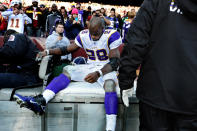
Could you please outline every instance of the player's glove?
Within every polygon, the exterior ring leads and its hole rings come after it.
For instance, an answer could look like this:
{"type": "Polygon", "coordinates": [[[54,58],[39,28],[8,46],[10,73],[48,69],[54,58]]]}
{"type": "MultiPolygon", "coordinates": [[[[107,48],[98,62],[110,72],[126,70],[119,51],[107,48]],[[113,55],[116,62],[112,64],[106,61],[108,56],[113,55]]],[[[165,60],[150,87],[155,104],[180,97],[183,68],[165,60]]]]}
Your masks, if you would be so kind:
{"type": "Polygon", "coordinates": [[[123,103],[126,107],[129,107],[129,97],[132,97],[133,92],[133,88],[125,90],[121,90],[121,96],[123,103]]]}

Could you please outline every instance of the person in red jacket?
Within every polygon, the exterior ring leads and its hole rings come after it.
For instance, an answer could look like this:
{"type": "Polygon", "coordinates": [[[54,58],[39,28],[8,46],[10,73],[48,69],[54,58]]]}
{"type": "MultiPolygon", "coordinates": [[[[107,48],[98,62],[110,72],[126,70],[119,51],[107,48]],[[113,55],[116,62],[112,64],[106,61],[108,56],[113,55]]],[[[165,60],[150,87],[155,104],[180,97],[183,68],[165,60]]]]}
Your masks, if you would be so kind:
{"type": "MultiPolygon", "coordinates": [[[[0,35],[3,35],[7,28],[7,22],[8,24],[7,19],[3,18],[3,17],[0,13],[0,35]]],[[[6,9],[6,8],[2,3],[0,6],[0,11],[5,11],[6,9]]]]}
{"type": "Polygon", "coordinates": [[[7,23],[7,19],[3,18],[0,14],[0,34],[4,33],[6,31],[7,25],[8,21],[7,23]]]}

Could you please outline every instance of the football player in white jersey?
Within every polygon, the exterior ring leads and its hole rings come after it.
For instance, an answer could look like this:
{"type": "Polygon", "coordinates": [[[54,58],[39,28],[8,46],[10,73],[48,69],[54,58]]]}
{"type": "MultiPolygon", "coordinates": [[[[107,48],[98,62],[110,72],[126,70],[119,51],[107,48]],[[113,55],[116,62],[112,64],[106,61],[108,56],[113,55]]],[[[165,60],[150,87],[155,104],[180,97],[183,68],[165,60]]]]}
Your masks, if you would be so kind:
{"type": "Polygon", "coordinates": [[[22,8],[22,6],[20,2],[18,5],[18,3],[14,5],[13,11],[6,11],[1,13],[1,15],[5,18],[9,17],[8,18],[8,23],[7,30],[10,29],[12,29],[18,32],[19,33],[24,33],[24,27],[25,23],[28,24],[32,23],[32,21],[27,15],[23,13],[22,8]]]}
{"type": "Polygon", "coordinates": [[[81,31],[75,40],[75,43],[70,45],[66,47],[53,49],[42,52],[42,56],[49,55],[62,55],[67,54],[79,48],[84,48],[88,56],[88,60],[87,64],[83,67],[80,65],[70,66],[66,66],[65,69],[66,71],[61,74],[53,79],[45,89],[42,95],[40,95],[33,97],[28,96],[28,97],[17,94],[14,95],[19,105],[30,109],[37,113],[44,113],[44,108],[48,102],[50,100],[60,91],[68,86],[71,80],[78,81],[85,81],[91,83],[97,82],[104,88],[105,92],[105,98],[106,122],[106,131],[115,131],[117,111],[118,111],[118,99],[116,91],[116,87],[118,86],[117,76],[116,72],[119,65],[119,60],[120,54],[118,48],[122,43],[122,40],[119,33],[115,30],[104,30],[104,26],[105,26],[100,17],[93,17],[90,22],[89,29],[81,31]]]}

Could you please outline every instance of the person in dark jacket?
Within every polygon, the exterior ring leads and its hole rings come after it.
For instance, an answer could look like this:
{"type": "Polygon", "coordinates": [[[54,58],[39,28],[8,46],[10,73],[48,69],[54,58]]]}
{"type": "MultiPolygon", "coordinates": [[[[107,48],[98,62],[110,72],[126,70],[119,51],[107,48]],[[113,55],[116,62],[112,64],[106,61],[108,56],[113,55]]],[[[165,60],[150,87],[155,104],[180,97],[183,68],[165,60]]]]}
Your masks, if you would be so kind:
{"type": "Polygon", "coordinates": [[[70,19],[68,20],[67,21],[65,25],[66,33],[66,37],[70,40],[74,40],[75,38],[83,28],[82,22],[79,20],[78,15],[78,10],[75,8],[74,8],[71,13],[71,15],[72,15],[70,19]]]}
{"type": "Polygon", "coordinates": [[[42,16],[43,17],[41,9],[38,6],[38,0],[32,0],[32,5],[27,8],[25,14],[26,12],[27,16],[31,18],[32,22],[32,23],[27,25],[27,35],[30,36],[40,37],[41,35],[41,24],[40,24],[42,20],[42,16]]]}
{"type": "Polygon", "coordinates": [[[35,46],[31,40],[26,36],[23,34],[17,33],[15,32],[17,31],[9,29],[11,30],[7,30],[4,36],[4,44],[0,49],[0,89],[3,88],[12,88],[27,85],[31,85],[38,82],[37,81],[38,67],[36,62],[35,61],[36,55],[38,52],[37,48],[35,46]]]}
{"type": "Polygon", "coordinates": [[[40,9],[42,13],[42,20],[40,21],[41,29],[41,37],[45,37],[46,21],[47,17],[49,13],[48,9],[44,6],[46,5],[41,4],[40,7],[40,9]]]}
{"type": "Polygon", "coordinates": [[[197,131],[197,87],[196,89],[197,83],[197,36],[196,38],[197,30],[197,1],[191,0],[145,0],[137,14],[128,32],[126,39],[126,43],[121,56],[121,64],[119,70],[119,85],[122,91],[122,98],[124,103],[128,106],[128,93],[133,84],[134,79],[136,79],[136,69],[141,65],[140,73],[138,78],[136,95],[139,100],[140,122],[140,131],[197,131]]]}
{"type": "Polygon", "coordinates": [[[50,33],[52,33],[53,28],[54,30],[55,20],[57,19],[61,19],[62,21],[62,23],[64,23],[64,19],[62,15],[58,10],[58,8],[56,4],[53,4],[52,7],[51,13],[50,11],[49,13],[46,20],[46,28],[45,26],[46,30],[45,28],[46,34],[46,36],[50,35],[50,33]]]}

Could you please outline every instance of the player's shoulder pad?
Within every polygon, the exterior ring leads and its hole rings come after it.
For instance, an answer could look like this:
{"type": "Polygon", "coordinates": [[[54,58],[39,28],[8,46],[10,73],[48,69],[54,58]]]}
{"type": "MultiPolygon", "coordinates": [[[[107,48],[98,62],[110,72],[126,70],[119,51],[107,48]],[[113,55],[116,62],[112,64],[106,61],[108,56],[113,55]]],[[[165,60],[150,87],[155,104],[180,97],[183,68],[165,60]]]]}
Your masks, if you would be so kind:
{"type": "Polygon", "coordinates": [[[87,29],[85,29],[81,31],[80,32],[78,35],[80,38],[87,37],[89,33],[89,30],[87,29]]]}
{"type": "Polygon", "coordinates": [[[116,32],[116,30],[112,29],[105,29],[104,34],[106,35],[110,35],[116,32]]]}
{"type": "Polygon", "coordinates": [[[80,35],[84,35],[89,33],[89,30],[87,29],[85,29],[81,31],[80,34],[80,35]]]}

